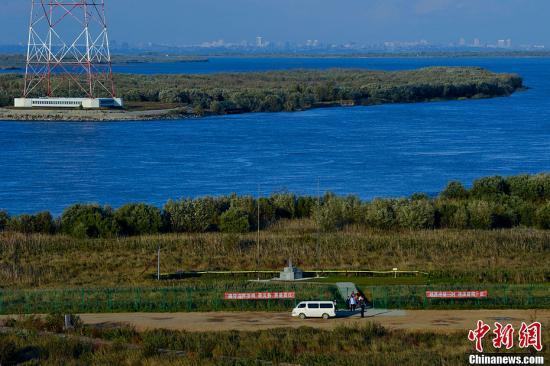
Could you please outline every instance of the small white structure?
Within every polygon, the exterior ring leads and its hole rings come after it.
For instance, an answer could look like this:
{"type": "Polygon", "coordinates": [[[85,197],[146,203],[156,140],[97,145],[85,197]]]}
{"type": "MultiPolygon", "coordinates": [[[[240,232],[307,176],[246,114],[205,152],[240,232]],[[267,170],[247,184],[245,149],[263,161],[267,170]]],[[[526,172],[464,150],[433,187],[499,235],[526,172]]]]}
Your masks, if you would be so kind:
{"type": "Polygon", "coordinates": [[[303,271],[296,267],[294,267],[291,260],[289,260],[288,265],[282,272],[280,272],[279,280],[286,281],[290,281],[299,280],[303,278],[303,271]]]}
{"type": "Polygon", "coordinates": [[[122,98],[15,98],[14,105],[17,108],[79,108],[88,109],[111,108],[118,108],[123,107],[123,102],[122,98]]]}

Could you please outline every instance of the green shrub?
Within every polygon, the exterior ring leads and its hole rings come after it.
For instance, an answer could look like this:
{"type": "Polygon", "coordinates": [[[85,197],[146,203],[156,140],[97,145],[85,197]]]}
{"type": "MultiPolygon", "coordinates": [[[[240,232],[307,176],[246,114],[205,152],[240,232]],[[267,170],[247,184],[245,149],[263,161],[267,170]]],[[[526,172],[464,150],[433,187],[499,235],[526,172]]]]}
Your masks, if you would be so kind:
{"type": "Polygon", "coordinates": [[[11,217],[8,223],[8,229],[11,231],[23,233],[28,234],[34,233],[34,220],[32,215],[23,214],[19,216],[11,217]]]}
{"type": "Polygon", "coordinates": [[[472,196],[479,198],[488,198],[492,199],[499,195],[510,194],[510,187],[507,180],[502,177],[498,176],[492,177],[487,177],[475,180],[472,187],[471,192],[472,196]]]}
{"type": "Polygon", "coordinates": [[[452,221],[453,217],[457,211],[459,206],[457,202],[453,201],[448,201],[444,199],[438,199],[435,203],[436,210],[435,217],[435,227],[440,228],[452,228],[452,221]]]}
{"type": "Polygon", "coordinates": [[[508,177],[506,180],[510,188],[510,194],[521,198],[524,200],[534,202],[541,202],[550,199],[550,174],[540,174],[536,175],[521,175],[508,177]]]}
{"type": "Polygon", "coordinates": [[[7,226],[10,219],[10,218],[9,214],[5,211],[1,210],[3,211],[0,211],[0,231],[4,231],[7,226]]]}
{"type": "Polygon", "coordinates": [[[57,333],[61,333],[64,331],[64,327],[65,323],[64,315],[60,313],[52,313],[47,315],[44,321],[44,324],[45,330],[50,332],[57,333]]]}
{"type": "Polygon", "coordinates": [[[536,223],[539,228],[547,230],[550,229],[550,202],[549,202],[537,209],[536,214],[536,223]]]}
{"type": "Polygon", "coordinates": [[[133,235],[156,234],[161,230],[163,224],[162,219],[161,211],[156,207],[144,204],[128,204],[116,210],[114,216],[123,233],[126,235],[133,235]]]}
{"type": "MultiPolygon", "coordinates": [[[[262,197],[258,199],[260,210],[260,228],[266,228],[273,224],[278,218],[276,209],[271,199],[262,197]]],[[[257,220],[258,222],[257,216],[258,212],[257,211],[257,205],[254,213],[256,219],[252,222],[255,224],[250,226],[257,229],[257,220]]]]}
{"type": "Polygon", "coordinates": [[[471,227],[475,229],[485,229],[485,230],[493,228],[493,223],[494,205],[487,201],[477,200],[469,202],[467,206],[469,219],[471,227]]]}
{"type": "Polygon", "coordinates": [[[168,230],[172,232],[204,232],[216,228],[219,224],[219,217],[223,211],[227,210],[229,206],[229,200],[222,198],[218,199],[206,197],[199,199],[184,199],[177,201],[169,200],[164,207],[164,214],[167,222],[168,230]]]}
{"type": "Polygon", "coordinates": [[[396,213],[395,213],[392,201],[388,200],[377,199],[369,203],[366,204],[364,210],[364,223],[368,226],[374,228],[385,230],[389,230],[397,225],[396,213]]]}
{"type": "Polygon", "coordinates": [[[271,196],[271,201],[275,209],[276,218],[284,218],[291,219],[296,217],[296,195],[289,193],[279,193],[271,196]]]}
{"type": "Polygon", "coordinates": [[[456,210],[451,217],[449,222],[450,228],[461,229],[466,229],[470,227],[470,222],[469,213],[467,208],[467,204],[464,202],[460,202],[457,206],[456,210]]]}
{"type": "Polygon", "coordinates": [[[225,233],[244,233],[249,231],[250,227],[248,215],[245,211],[236,208],[232,208],[222,214],[220,218],[220,230],[225,233]]]}
{"type": "Polygon", "coordinates": [[[334,231],[342,229],[346,223],[344,217],[344,205],[342,200],[332,195],[329,195],[325,197],[321,206],[317,205],[314,207],[313,216],[320,229],[326,232],[334,231]]]}
{"type": "Polygon", "coordinates": [[[451,199],[460,200],[467,199],[469,195],[468,191],[467,191],[461,183],[457,181],[452,181],[447,185],[445,189],[441,192],[440,197],[444,199],[451,199]]]}
{"type": "Polygon", "coordinates": [[[522,201],[524,202],[519,203],[517,207],[517,212],[519,216],[519,225],[526,227],[532,227],[536,226],[536,215],[537,207],[533,202],[528,202],[522,201]]]}
{"type": "Polygon", "coordinates": [[[37,233],[47,234],[51,234],[55,232],[55,225],[53,217],[50,212],[42,212],[34,215],[34,232],[37,233]]]}
{"type": "Polygon", "coordinates": [[[26,214],[10,218],[7,224],[7,228],[12,231],[28,234],[37,233],[48,234],[52,234],[55,232],[55,228],[54,221],[52,215],[48,212],[44,212],[34,215],[28,215],[26,214]]]}
{"type": "Polygon", "coordinates": [[[202,105],[198,104],[193,107],[193,114],[200,117],[204,115],[205,113],[205,111],[202,105]]]}
{"type": "Polygon", "coordinates": [[[356,196],[351,196],[351,195],[344,198],[340,198],[342,201],[342,218],[345,226],[346,225],[357,223],[361,223],[362,219],[364,207],[360,199],[356,196]]]}
{"type": "Polygon", "coordinates": [[[98,205],[85,205],[77,204],[66,209],[61,216],[61,230],[65,233],[80,238],[88,238],[109,237],[118,236],[121,231],[120,227],[114,218],[111,209],[106,207],[101,207],[98,205]]]}
{"type": "Polygon", "coordinates": [[[400,227],[407,229],[433,229],[435,224],[435,209],[433,205],[429,200],[419,200],[398,202],[396,210],[397,214],[397,221],[400,227]]]}
{"type": "Polygon", "coordinates": [[[317,204],[317,199],[313,197],[304,196],[300,196],[297,200],[296,205],[296,217],[299,218],[308,218],[312,216],[314,206],[317,204]]]}

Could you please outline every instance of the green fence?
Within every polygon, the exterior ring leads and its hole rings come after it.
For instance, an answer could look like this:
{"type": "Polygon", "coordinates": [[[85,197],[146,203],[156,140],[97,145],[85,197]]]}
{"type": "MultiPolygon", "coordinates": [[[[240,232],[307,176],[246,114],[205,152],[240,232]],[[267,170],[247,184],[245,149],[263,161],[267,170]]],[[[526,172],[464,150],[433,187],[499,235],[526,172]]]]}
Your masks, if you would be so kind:
{"type": "MultiPolygon", "coordinates": [[[[64,313],[105,313],[128,312],[182,312],[205,311],[289,311],[298,301],[311,300],[338,300],[340,309],[346,306],[335,286],[310,284],[282,284],[240,283],[238,287],[230,285],[210,285],[152,288],[98,288],[76,289],[20,290],[0,290],[0,314],[38,314],[59,312],[64,313]],[[224,300],[224,292],[282,292],[294,290],[297,299],[287,300],[224,300]]],[[[445,309],[550,308],[550,285],[495,285],[441,286],[383,286],[365,287],[361,289],[376,308],[399,309],[445,309]],[[488,297],[477,299],[430,299],[426,297],[426,291],[471,291],[488,291],[488,297]]]]}
{"type": "Polygon", "coordinates": [[[362,289],[367,297],[376,308],[398,309],[474,309],[478,308],[491,309],[506,308],[525,309],[550,308],[550,286],[542,284],[543,285],[475,285],[447,286],[443,285],[431,286],[382,286],[366,287],[362,289]],[[487,298],[465,299],[438,299],[426,297],[426,291],[488,291],[487,298]]]}
{"type": "Polygon", "coordinates": [[[79,289],[21,290],[8,290],[0,291],[0,314],[36,314],[60,312],[67,313],[105,313],[128,312],[182,312],[205,311],[287,311],[295,306],[297,301],[326,299],[343,301],[339,298],[337,290],[334,286],[326,285],[303,284],[297,285],[264,285],[251,283],[241,287],[219,286],[144,288],[113,288],[79,289]],[[277,299],[265,300],[224,300],[224,292],[282,292],[285,291],[296,291],[296,299],[281,300],[277,299]]]}

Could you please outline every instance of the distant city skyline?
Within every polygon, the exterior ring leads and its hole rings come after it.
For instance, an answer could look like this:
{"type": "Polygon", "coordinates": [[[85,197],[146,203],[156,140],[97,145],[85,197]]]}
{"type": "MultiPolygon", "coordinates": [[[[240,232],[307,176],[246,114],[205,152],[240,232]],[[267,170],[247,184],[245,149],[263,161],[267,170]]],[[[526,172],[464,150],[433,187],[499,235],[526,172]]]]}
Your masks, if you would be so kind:
{"type": "MultiPolygon", "coordinates": [[[[215,44],[248,44],[263,47],[276,43],[308,44],[312,47],[349,44],[380,45],[391,43],[413,43],[423,41],[430,44],[483,47],[487,45],[503,48],[550,45],[550,33],[547,28],[547,16],[550,12],[550,2],[546,0],[347,0],[345,6],[338,0],[237,0],[225,2],[217,0],[202,0],[198,2],[187,0],[164,0],[157,6],[143,0],[106,0],[111,39],[134,45],[154,44],[180,46],[215,44]]],[[[3,0],[0,4],[0,44],[22,44],[26,43],[30,0],[3,0]]]]}
{"type": "Polygon", "coordinates": [[[301,41],[277,40],[272,40],[260,35],[239,41],[237,40],[215,39],[198,43],[188,44],[145,42],[132,43],[125,40],[113,40],[116,46],[124,45],[130,47],[153,45],[162,45],[178,47],[204,47],[208,48],[233,47],[254,47],[258,48],[277,47],[301,47],[320,48],[335,47],[378,48],[405,47],[428,47],[485,48],[532,49],[545,48],[545,44],[529,43],[518,44],[510,38],[501,38],[490,40],[486,40],[478,38],[468,39],[462,37],[458,39],[445,42],[434,42],[426,39],[414,40],[386,40],[374,43],[360,43],[352,41],[345,41],[341,43],[328,43],[321,39],[306,39],[301,41]]]}

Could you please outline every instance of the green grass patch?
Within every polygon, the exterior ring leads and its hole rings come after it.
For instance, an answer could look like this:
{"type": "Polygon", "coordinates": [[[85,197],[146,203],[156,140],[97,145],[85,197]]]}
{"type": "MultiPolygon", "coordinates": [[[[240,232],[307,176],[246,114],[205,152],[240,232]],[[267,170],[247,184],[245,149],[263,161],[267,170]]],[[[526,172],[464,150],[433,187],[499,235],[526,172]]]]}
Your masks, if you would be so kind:
{"type": "Polygon", "coordinates": [[[327,277],[309,280],[307,282],[330,284],[334,284],[338,282],[352,282],[358,286],[380,286],[403,285],[426,285],[430,283],[429,277],[423,276],[416,276],[412,277],[408,276],[388,277],[377,277],[355,276],[331,276],[327,277]]]}

